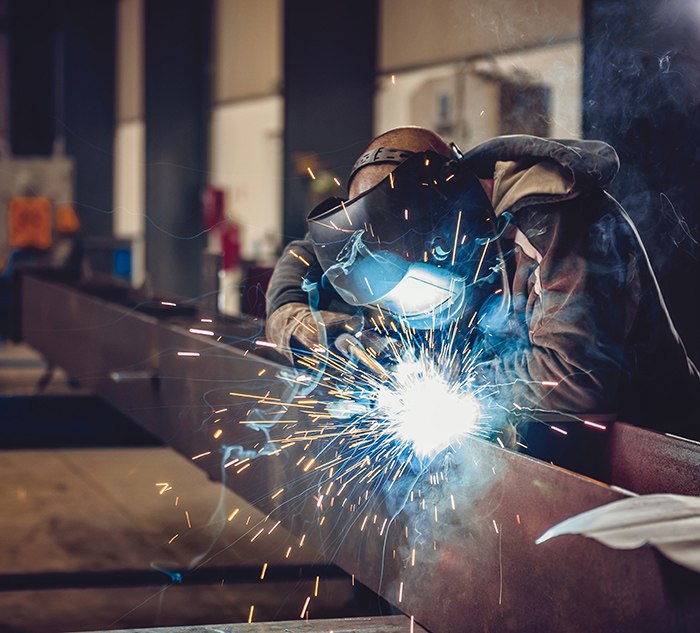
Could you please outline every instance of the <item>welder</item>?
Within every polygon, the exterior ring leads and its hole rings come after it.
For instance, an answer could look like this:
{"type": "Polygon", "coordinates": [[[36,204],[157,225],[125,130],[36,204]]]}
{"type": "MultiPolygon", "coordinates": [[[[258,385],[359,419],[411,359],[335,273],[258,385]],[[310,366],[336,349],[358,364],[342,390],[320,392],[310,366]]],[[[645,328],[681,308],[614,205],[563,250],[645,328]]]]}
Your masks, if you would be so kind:
{"type": "Polygon", "coordinates": [[[494,138],[464,153],[428,129],[406,126],[385,133],[373,140],[352,168],[348,200],[330,199],[310,212],[307,236],[288,245],[276,266],[267,295],[267,337],[291,360],[291,349],[312,349],[321,336],[330,340],[344,334],[359,334],[371,310],[392,316],[414,330],[441,330],[453,320],[475,322],[492,354],[485,368],[492,382],[500,386],[504,407],[576,414],[613,414],[617,419],[694,438],[700,436],[700,378],[671,321],[641,241],[629,216],[605,190],[616,174],[620,164],[614,149],[600,140],[554,140],[521,135],[494,138]]]}

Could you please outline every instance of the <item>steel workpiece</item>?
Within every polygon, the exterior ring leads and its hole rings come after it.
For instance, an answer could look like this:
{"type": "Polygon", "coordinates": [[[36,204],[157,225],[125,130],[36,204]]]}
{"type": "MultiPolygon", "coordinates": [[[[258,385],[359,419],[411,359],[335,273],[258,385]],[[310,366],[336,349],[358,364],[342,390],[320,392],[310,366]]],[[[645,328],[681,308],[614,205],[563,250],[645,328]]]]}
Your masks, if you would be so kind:
{"type": "MultiPolygon", "coordinates": [[[[407,470],[396,485],[375,495],[371,505],[350,512],[339,503],[322,508],[326,519],[319,525],[319,502],[312,471],[301,476],[297,463],[305,450],[300,442],[278,454],[258,458],[253,466],[235,474],[222,467],[222,441],[203,429],[203,420],[217,407],[227,407],[226,445],[255,446],[262,433],[243,423],[252,400],[230,395],[255,388],[255,393],[284,398],[291,369],[256,353],[253,345],[240,349],[188,331],[188,326],[161,320],[83,293],[75,287],[26,276],[23,287],[23,333],[25,340],[75,378],[187,457],[209,453],[193,462],[297,534],[304,534],[318,546],[328,562],[339,565],[433,633],[445,631],[670,631],[696,631],[700,620],[700,576],[668,561],[652,548],[620,552],[580,536],[565,536],[536,546],[535,540],[551,526],[573,515],[635,493],[672,492],[700,495],[700,444],[616,423],[607,431],[599,458],[607,464],[599,481],[478,439],[465,439],[441,468],[440,485],[435,485],[436,473],[407,470]],[[419,503],[429,511],[411,511],[419,503]],[[421,498],[409,501],[411,489],[421,498]],[[274,500],[271,493],[284,489],[274,500]]],[[[268,430],[272,441],[283,439],[285,432],[272,424],[268,430]]]]}

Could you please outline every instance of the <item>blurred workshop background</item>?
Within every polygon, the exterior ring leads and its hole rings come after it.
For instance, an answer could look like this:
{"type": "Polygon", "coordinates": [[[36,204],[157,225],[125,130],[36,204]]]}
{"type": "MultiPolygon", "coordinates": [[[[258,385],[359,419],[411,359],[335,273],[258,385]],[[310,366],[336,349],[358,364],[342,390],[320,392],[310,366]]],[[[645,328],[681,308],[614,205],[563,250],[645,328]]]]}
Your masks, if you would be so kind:
{"type": "Polygon", "coordinates": [[[700,3],[694,0],[352,0],[0,0],[0,515],[0,630],[18,632],[79,630],[247,621],[255,602],[257,619],[292,619],[320,573],[329,587],[314,616],[375,615],[387,606],[312,553],[285,572],[283,534],[275,547],[240,540],[246,525],[225,519],[236,506],[248,517],[259,512],[92,394],[84,382],[58,368],[22,340],[21,277],[32,268],[59,279],[79,280],[98,294],[182,299],[201,316],[264,319],[264,291],[276,259],[286,242],[304,235],[307,210],[328,195],[342,195],[351,164],[374,135],[401,124],[430,127],[465,149],[495,135],[521,133],[560,138],[597,138],[613,144],[623,165],[612,190],[637,223],[675,322],[695,363],[700,361],[697,296],[700,273],[700,3]],[[170,569],[185,568],[212,554],[212,564],[194,583],[158,591],[170,569]],[[265,562],[280,564],[276,591],[260,587],[260,569],[265,562]]]}

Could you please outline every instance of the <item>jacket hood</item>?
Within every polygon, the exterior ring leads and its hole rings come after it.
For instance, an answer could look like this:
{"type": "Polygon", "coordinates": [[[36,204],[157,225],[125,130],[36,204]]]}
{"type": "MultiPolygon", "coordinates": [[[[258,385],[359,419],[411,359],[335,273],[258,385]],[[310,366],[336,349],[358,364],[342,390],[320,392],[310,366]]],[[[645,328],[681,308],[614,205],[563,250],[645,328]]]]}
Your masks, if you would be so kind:
{"type": "Polygon", "coordinates": [[[612,181],[619,169],[619,159],[615,150],[605,142],[596,140],[573,140],[545,139],[527,135],[512,135],[493,138],[465,152],[463,160],[482,178],[492,178],[497,161],[535,162],[539,159],[552,159],[570,172],[576,181],[583,185],[605,187],[612,181]]]}
{"type": "Polygon", "coordinates": [[[494,138],[467,151],[462,160],[481,178],[494,180],[493,204],[497,214],[507,210],[514,212],[526,204],[553,202],[574,197],[589,189],[606,187],[614,178],[619,168],[619,159],[614,149],[603,141],[546,139],[525,135],[512,135],[494,138]]]}

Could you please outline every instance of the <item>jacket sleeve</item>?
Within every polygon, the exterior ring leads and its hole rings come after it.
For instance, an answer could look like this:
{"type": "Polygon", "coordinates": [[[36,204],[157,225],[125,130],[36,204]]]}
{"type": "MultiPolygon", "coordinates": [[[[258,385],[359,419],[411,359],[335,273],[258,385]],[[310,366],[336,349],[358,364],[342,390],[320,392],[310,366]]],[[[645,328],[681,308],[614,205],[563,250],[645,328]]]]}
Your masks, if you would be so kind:
{"type": "Polygon", "coordinates": [[[303,280],[308,277],[314,277],[320,281],[321,272],[308,235],[304,239],[292,241],[284,250],[275,266],[266,294],[266,311],[268,316],[283,305],[294,302],[303,303],[308,303],[307,295],[302,286],[303,280]]]}
{"type": "MultiPolygon", "coordinates": [[[[522,209],[516,214],[515,268],[512,284],[512,312],[507,328],[493,334],[495,356],[491,364],[489,377],[516,407],[562,412],[587,413],[614,413],[619,381],[623,366],[623,348],[626,332],[635,308],[635,298],[630,291],[630,260],[618,243],[618,220],[612,211],[601,210],[601,195],[585,195],[571,201],[522,209]]],[[[504,402],[509,409],[511,402],[504,402]]]]}

